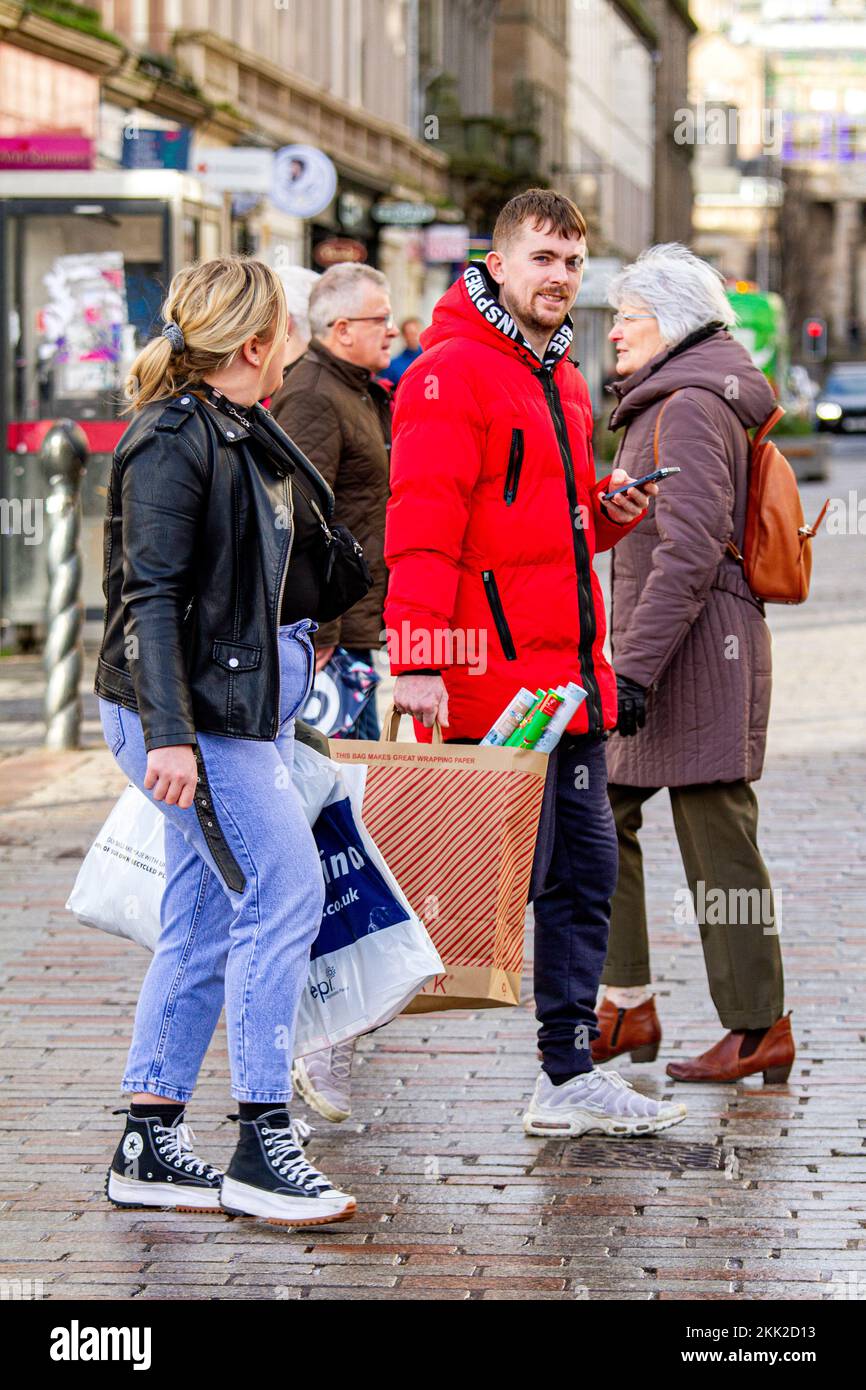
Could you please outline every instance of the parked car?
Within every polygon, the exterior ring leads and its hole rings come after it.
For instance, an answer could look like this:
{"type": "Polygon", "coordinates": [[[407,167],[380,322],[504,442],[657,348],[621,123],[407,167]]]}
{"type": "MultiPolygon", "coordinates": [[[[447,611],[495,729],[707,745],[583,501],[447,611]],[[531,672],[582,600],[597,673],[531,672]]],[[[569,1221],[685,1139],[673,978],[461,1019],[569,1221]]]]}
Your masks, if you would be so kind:
{"type": "Polygon", "coordinates": [[[815,405],[818,427],[822,431],[844,432],[866,431],[866,363],[836,364],[831,368],[815,405]]]}

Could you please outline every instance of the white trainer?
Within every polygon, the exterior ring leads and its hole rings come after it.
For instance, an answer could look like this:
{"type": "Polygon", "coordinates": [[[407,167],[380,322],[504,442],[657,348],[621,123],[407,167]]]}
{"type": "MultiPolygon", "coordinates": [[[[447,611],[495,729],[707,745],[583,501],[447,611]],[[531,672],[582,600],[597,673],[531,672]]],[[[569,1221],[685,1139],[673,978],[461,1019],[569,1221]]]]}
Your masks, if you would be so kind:
{"type": "Polygon", "coordinates": [[[526,1135],[554,1138],[577,1137],[590,1132],[616,1137],[623,1137],[653,1134],[681,1122],[687,1114],[685,1105],[654,1101],[637,1091],[615,1071],[593,1070],[559,1086],[554,1085],[544,1071],[540,1072],[529,1107],[522,1120],[526,1135]]]}
{"type": "Polygon", "coordinates": [[[355,1039],[348,1041],[295,1060],[292,1075],[295,1090],[309,1106],[324,1118],[333,1122],[342,1122],[351,1115],[351,1071],[355,1046],[355,1039]]]}

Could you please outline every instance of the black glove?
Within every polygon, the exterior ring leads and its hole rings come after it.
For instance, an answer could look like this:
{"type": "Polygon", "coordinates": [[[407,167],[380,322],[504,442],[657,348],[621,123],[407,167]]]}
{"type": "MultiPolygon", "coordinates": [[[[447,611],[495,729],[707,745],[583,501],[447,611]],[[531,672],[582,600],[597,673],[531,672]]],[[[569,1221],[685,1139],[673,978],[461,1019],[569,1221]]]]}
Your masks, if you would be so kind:
{"type": "Polygon", "coordinates": [[[646,688],[621,675],[617,675],[616,680],[618,700],[618,713],[617,732],[624,737],[635,735],[646,724],[646,688]]]}

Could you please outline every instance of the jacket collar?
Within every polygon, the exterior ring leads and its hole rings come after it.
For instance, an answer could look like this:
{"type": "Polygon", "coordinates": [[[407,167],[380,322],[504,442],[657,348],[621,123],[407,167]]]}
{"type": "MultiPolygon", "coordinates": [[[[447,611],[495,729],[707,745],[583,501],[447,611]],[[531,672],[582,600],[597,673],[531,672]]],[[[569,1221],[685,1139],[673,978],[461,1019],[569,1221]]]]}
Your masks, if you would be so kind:
{"type": "Polygon", "coordinates": [[[205,408],[212,407],[208,412],[208,417],[222,438],[229,444],[237,443],[249,436],[250,430],[245,422],[246,408],[239,406],[216,389],[205,384],[196,394],[205,404],[205,408]]]}
{"type": "Polygon", "coordinates": [[[305,356],[317,362],[351,388],[359,392],[369,391],[372,375],[369,369],[349,362],[332,353],[320,339],[314,337],[309,344],[305,356]]]}

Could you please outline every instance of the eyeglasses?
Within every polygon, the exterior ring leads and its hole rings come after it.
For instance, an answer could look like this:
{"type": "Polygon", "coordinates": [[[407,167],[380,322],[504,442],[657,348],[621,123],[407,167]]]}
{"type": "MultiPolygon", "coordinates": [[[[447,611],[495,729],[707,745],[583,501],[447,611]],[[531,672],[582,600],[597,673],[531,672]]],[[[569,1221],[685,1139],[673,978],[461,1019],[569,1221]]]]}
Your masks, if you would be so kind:
{"type": "Polygon", "coordinates": [[[395,327],[395,321],[392,315],[381,315],[379,316],[339,316],[339,318],[329,321],[327,326],[331,326],[338,321],[354,322],[365,321],[377,323],[383,325],[388,329],[395,327]]]}
{"type": "Polygon", "coordinates": [[[614,326],[619,326],[624,323],[642,319],[653,319],[657,317],[656,315],[651,313],[645,314],[625,314],[618,312],[613,315],[613,322],[614,326]]]}

